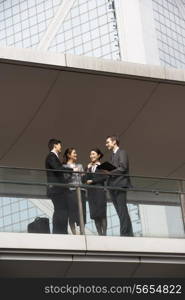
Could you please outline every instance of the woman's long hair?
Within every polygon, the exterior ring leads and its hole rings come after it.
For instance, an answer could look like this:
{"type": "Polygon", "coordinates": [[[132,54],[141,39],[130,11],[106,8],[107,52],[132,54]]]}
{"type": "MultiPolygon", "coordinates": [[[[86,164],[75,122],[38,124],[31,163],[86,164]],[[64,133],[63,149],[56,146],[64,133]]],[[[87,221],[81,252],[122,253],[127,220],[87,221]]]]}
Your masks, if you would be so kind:
{"type": "Polygon", "coordinates": [[[75,151],[75,149],[71,147],[72,148],[67,148],[64,153],[62,162],[64,163],[62,164],[67,164],[68,160],[69,160],[69,156],[72,152],[74,149],[75,151]]]}

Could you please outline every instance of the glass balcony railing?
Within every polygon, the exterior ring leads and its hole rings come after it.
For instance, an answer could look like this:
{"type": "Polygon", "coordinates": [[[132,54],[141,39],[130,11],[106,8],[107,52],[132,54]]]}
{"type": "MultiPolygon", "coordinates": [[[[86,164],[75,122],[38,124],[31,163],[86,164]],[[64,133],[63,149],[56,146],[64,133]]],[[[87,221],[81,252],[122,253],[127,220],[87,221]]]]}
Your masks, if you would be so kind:
{"type": "Polygon", "coordinates": [[[185,216],[185,181],[182,179],[160,178],[136,176],[129,176],[131,183],[128,187],[124,188],[111,184],[110,176],[106,174],[98,174],[101,183],[94,184],[87,182],[89,173],[55,171],[49,170],[32,169],[0,167],[0,232],[34,232],[29,225],[37,218],[36,232],[44,232],[39,226],[39,222],[48,220],[50,223],[42,226],[49,226],[49,233],[56,232],[53,227],[53,212],[57,210],[58,215],[55,221],[61,223],[67,218],[68,225],[67,230],[69,234],[103,235],[112,236],[117,236],[124,235],[129,236],[179,238],[185,238],[184,228],[185,216]],[[52,182],[50,174],[56,174],[61,180],[52,182]],[[48,175],[51,181],[48,184],[48,175]]]}

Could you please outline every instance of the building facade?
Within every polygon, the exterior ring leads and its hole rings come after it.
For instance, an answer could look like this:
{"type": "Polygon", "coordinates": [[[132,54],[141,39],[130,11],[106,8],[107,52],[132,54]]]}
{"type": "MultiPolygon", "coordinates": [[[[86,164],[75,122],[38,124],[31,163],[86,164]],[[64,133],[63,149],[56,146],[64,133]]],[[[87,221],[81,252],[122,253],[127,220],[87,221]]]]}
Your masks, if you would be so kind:
{"type": "MultiPolygon", "coordinates": [[[[185,68],[185,0],[179,0],[67,0],[8,0],[0,2],[0,47],[32,48],[55,53],[66,53],[106,59],[172,67],[177,68],[185,68]]],[[[52,208],[43,210],[37,206],[36,202],[24,199],[8,199],[2,198],[0,203],[3,213],[3,217],[0,222],[0,231],[26,231],[27,225],[35,216],[52,216],[52,208]]],[[[167,224],[172,215],[171,207],[156,207],[159,220],[159,227],[149,226],[149,220],[153,213],[154,207],[137,206],[129,204],[129,209],[134,229],[135,235],[160,235],[162,223],[164,226],[163,235],[170,235],[167,224]]],[[[112,206],[108,203],[108,235],[119,235],[119,226],[117,216],[112,206]]],[[[180,210],[176,209],[176,226],[179,227],[180,210]]],[[[88,220],[87,226],[90,231],[95,232],[94,224],[88,220]]],[[[119,138],[124,139],[124,135],[119,138]]]]}

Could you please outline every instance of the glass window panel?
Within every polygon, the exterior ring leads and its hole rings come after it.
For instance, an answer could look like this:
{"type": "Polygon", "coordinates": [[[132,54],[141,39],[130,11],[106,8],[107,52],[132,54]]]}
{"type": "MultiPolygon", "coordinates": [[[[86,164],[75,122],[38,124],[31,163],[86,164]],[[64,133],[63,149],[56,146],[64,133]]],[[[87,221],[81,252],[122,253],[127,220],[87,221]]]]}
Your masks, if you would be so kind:
{"type": "Polygon", "coordinates": [[[105,26],[100,27],[100,31],[101,35],[104,35],[108,33],[108,26],[107,25],[103,25],[105,26]]]}
{"type": "Polygon", "coordinates": [[[30,36],[30,34],[29,30],[23,30],[22,33],[23,39],[24,39],[30,36]]]}
{"type": "Polygon", "coordinates": [[[27,208],[28,207],[27,202],[27,200],[24,200],[19,202],[20,208],[22,210],[27,208]]]}
{"type": "Polygon", "coordinates": [[[107,24],[107,18],[104,14],[100,19],[99,17],[99,26],[101,26],[105,24],[107,24]]]}
{"type": "Polygon", "coordinates": [[[19,7],[20,6],[16,5],[12,7],[12,13],[15,14],[19,14],[19,7]]]}
{"type": "Polygon", "coordinates": [[[74,36],[82,34],[81,33],[80,27],[76,27],[74,28],[73,29],[73,34],[74,36]]]}
{"type": "Polygon", "coordinates": [[[17,224],[12,225],[12,231],[16,232],[20,232],[21,227],[19,223],[17,224]]]}
{"type": "Polygon", "coordinates": [[[82,35],[83,44],[84,43],[85,43],[89,41],[90,39],[91,41],[91,37],[90,32],[88,32],[82,35]]]}
{"type": "Polygon", "coordinates": [[[90,28],[91,30],[98,27],[98,19],[93,19],[95,20],[91,20],[90,23],[90,28]]]}
{"type": "Polygon", "coordinates": [[[29,18],[29,22],[27,19],[28,24],[30,24],[32,26],[37,24],[38,22],[37,17],[35,16],[33,16],[29,18]]]}
{"type": "Polygon", "coordinates": [[[94,56],[99,57],[101,56],[101,49],[99,48],[97,49],[96,49],[93,51],[94,55],[94,56]]]}
{"type": "Polygon", "coordinates": [[[46,27],[45,22],[40,23],[38,24],[38,28],[39,32],[45,31],[46,27]]]}
{"type": "Polygon", "coordinates": [[[18,41],[20,42],[14,42],[14,45],[17,47],[22,48],[23,46],[22,41],[18,41]]]}
{"type": "Polygon", "coordinates": [[[9,27],[11,28],[6,29],[6,35],[9,36],[14,34],[13,27],[9,27]]]}
{"type": "Polygon", "coordinates": [[[89,17],[90,19],[94,19],[98,17],[97,10],[95,9],[90,11],[89,12],[89,17]]]}
{"type": "Polygon", "coordinates": [[[10,214],[11,210],[10,205],[5,205],[7,206],[3,206],[3,216],[10,214]]]}
{"type": "Polygon", "coordinates": [[[31,27],[30,28],[31,34],[33,35],[37,35],[38,34],[38,30],[36,25],[31,27]]]}
{"type": "Polygon", "coordinates": [[[12,5],[10,0],[6,1],[1,1],[5,3],[3,3],[4,5],[4,9],[7,9],[11,7],[11,5],[12,5]]]}
{"type": "Polygon", "coordinates": [[[100,30],[96,29],[92,31],[91,32],[92,39],[94,39],[98,37],[99,37],[99,31],[100,30]]]}
{"type": "Polygon", "coordinates": [[[53,11],[52,10],[49,10],[45,11],[45,14],[46,18],[52,18],[53,16],[53,11]]]}
{"type": "MultiPolygon", "coordinates": [[[[72,39],[73,38],[72,31],[70,31],[70,30],[66,32],[66,39],[72,39]]],[[[58,35],[57,40],[58,43],[59,41],[62,42],[64,41],[64,36],[62,35],[58,35]]]]}
{"type": "Polygon", "coordinates": [[[7,9],[6,12],[6,18],[7,18],[12,16],[12,12],[11,9],[7,9]]]}
{"type": "Polygon", "coordinates": [[[33,203],[31,202],[33,201],[28,201],[28,206],[29,208],[34,207],[35,207],[33,203]]]}
{"type": "Polygon", "coordinates": [[[60,52],[65,52],[65,45],[64,44],[61,44],[57,45],[57,50],[62,51],[60,52]]]}
{"type": "Polygon", "coordinates": [[[32,207],[32,209],[31,207],[28,211],[29,218],[35,217],[36,215],[36,209],[32,207]]]}
{"type": "Polygon", "coordinates": [[[81,36],[78,36],[74,38],[74,42],[75,46],[81,44],[82,42],[81,36]]]}
{"type": "Polygon", "coordinates": [[[77,7],[75,9],[74,7],[71,11],[71,17],[75,17],[79,16],[79,11],[77,7]]]}
{"type": "MultiPolygon", "coordinates": [[[[36,13],[35,7],[30,8],[28,9],[28,13],[29,17],[34,16],[36,13]]],[[[41,14],[38,15],[38,19],[40,22],[40,16],[41,14]]]]}
{"type": "Polygon", "coordinates": [[[89,2],[88,0],[88,5],[89,9],[92,9],[96,8],[96,1],[92,0],[90,0],[89,2]]]}
{"type": "MultiPolygon", "coordinates": [[[[69,20],[68,22],[64,22],[63,25],[63,30],[66,31],[71,29],[71,23],[69,20]]],[[[75,19],[76,19],[76,18],[75,17],[75,19]]],[[[74,19],[73,18],[73,20],[74,20],[74,19]]]]}
{"type": "Polygon", "coordinates": [[[19,214],[18,213],[14,213],[13,215],[12,213],[12,222],[14,223],[18,223],[20,220],[19,214]]]}
{"type": "Polygon", "coordinates": [[[101,43],[100,44],[100,39],[98,38],[94,40],[93,39],[92,44],[93,48],[95,48],[100,47],[101,43]]]}
{"type": "Polygon", "coordinates": [[[84,46],[84,51],[86,52],[90,51],[92,47],[91,44],[92,43],[85,43],[84,46]]]}
{"type": "Polygon", "coordinates": [[[21,20],[23,20],[28,19],[29,15],[28,16],[28,11],[26,10],[22,12],[21,13],[21,20]]]}
{"type": "Polygon", "coordinates": [[[44,0],[44,4],[45,10],[46,10],[50,9],[52,6],[53,5],[51,0],[46,0],[45,2],[44,0]]]}
{"type": "Polygon", "coordinates": [[[0,218],[0,227],[3,227],[4,223],[3,220],[4,222],[3,218],[0,218]]]}
{"type": "Polygon", "coordinates": [[[29,26],[29,21],[28,20],[24,20],[22,23],[22,28],[23,30],[28,28],[29,26]]]}
{"type": "Polygon", "coordinates": [[[88,7],[87,3],[82,4],[84,5],[80,5],[79,10],[80,10],[80,14],[86,13],[88,9],[88,7]]]}
{"type": "Polygon", "coordinates": [[[73,41],[72,40],[68,40],[67,42],[66,40],[65,46],[66,44],[66,49],[69,49],[73,47],[73,41]]]}
{"type": "Polygon", "coordinates": [[[80,22],[83,23],[87,23],[89,21],[89,17],[87,13],[80,16],[80,22]]]}
{"type": "Polygon", "coordinates": [[[14,25],[13,24],[12,18],[7,18],[5,21],[6,28],[7,27],[14,25]]]}
{"type": "Polygon", "coordinates": [[[21,227],[20,231],[23,232],[27,232],[27,225],[28,225],[27,221],[23,221],[25,222],[21,222],[21,227]]]}
{"type": "Polygon", "coordinates": [[[66,22],[66,24],[64,24],[65,31],[66,30],[71,29],[71,26],[76,27],[74,26],[79,26],[80,24],[80,20],[78,16],[77,18],[73,18],[72,17],[71,22],[66,22]]]}
{"type": "Polygon", "coordinates": [[[28,218],[28,211],[26,210],[22,211],[21,210],[21,214],[20,217],[21,215],[21,220],[29,219],[28,218]]]}
{"type": "Polygon", "coordinates": [[[10,214],[9,216],[8,214],[5,218],[4,216],[4,226],[10,225],[12,221],[11,218],[10,214]]]}
{"type": "Polygon", "coordinates": [[[82,24],[81,27],[81,32],[83,33],[89,31],[90,29],[89,23],[84,23],[86,24],[82,24]]]}
{"type": "Polygon", "coordinates": [[[83,47],[81,46],[77,47],[75,49],[75,54],[77,55],[81,55],[83,51],[83,47]]]}
{"type": "Polygon", "coordinates": [[[20,7],[20,11],[27,10],[27,1],[22,1],[24,2],[19,3],[20,7]]]}
{"type": "Polygon", "coordinates": [[[21,25],[19,24],[15,24],[14,27],[14,32],[16,33],[21,31],[21,25]]]}
{"type": "Polygon", "coordinates": [[[0,12],[0,21],[4,20],[4,12],[0,12]]]}
{"type": "Polygon", "coordinates": [[[19,202],[13,202],[11,205],[11,209],[13,213],[19,210],[19,202]]]}
{"type": "Polygon", "coordinates": [[[109,41],[109,35],[104,35],[106,36],[102,36],[101,39],[102,44],[107,44],[109,41]]]}
{"type": "Polygon", "coordinates": [[[38,6],[37,4],[37,8],[35,9],[37,9],[37,13],[40,13],[44,11],[45,10],[43,1],[42,4],[41,2],[38,6]]]}

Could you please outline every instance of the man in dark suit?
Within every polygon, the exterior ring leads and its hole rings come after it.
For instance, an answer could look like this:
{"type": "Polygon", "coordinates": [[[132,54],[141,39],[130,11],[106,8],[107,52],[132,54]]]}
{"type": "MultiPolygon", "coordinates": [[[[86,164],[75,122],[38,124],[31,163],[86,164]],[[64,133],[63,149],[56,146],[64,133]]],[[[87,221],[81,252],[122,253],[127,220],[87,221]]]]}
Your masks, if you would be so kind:
{"type": "MultiPolygon", "coordinates": [[[[56,139],[50,139],[48,143],[48,146],[50,151],[46,158],[45,162],[45,166],[47,170],[47,180],[50,185],[49,185],[47,189],[47,193],[48,197],[52,200],[54,206],[53,221],[53,233],[57,233],[66,234],[68,233],[67,229],[68,223],[68,207],[66,197],[65,198],[66,189],[63,187],[55,185],[53,184],[64,183],[65,183],[65,176],[64,172],[59,172],[67,169],[63,167],[63,166],[59,159],[59,155],[61,152],[62,147],[61,145],[61,141],[56,139]]],[[[69,169],[67,170],[71,170],[73,169],[69,169]]]]}
{"type": "MultiPolygon", "coordinates": [[[[115,169],[109,172],[110,178],[109,176],[108,185],[110,186],[117,187],[128,188],[130,184],[129,173],[129,163],[127,154],[125,150],[119,148],[119,141],[117,137],[112,135],[113,136],[108,136],[106,140],[106,147],[110,150],[112,150],[112,154],[111,156],[110,163],[116,167],[115,169]]],[[[120,222],[120,235],[123,236],[133,236],[133,233],[132,226],[126,203],[126,191],[110,190],[110,193],[112,201],[118,215],[120,222]]]]}

